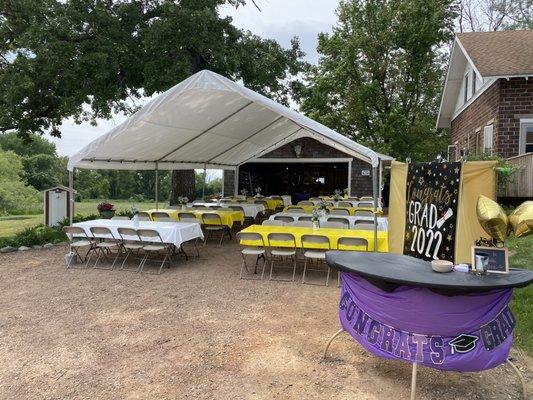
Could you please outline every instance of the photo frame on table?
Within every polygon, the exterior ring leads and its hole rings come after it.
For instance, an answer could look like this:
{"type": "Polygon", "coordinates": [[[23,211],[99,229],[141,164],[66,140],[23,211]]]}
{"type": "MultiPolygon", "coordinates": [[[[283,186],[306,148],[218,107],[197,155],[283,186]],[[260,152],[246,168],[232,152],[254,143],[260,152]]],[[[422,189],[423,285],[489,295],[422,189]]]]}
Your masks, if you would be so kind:
{"type": "Polygon", "coordinates": [[[482,262],[485,268],[487,273],[496,273],[505,274],[509,272],[508,253],[507,248],[476,246],[472,246],[472,270],[475,271],[476,269],[477,262],[482,262]]]}

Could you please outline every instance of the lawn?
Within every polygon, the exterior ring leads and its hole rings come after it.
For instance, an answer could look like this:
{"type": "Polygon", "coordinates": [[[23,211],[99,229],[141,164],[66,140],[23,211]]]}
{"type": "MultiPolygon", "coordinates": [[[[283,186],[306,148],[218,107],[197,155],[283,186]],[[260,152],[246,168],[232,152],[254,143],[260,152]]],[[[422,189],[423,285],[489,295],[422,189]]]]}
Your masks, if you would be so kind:
{"type": "MultiPolygon", "coordinates": [[[[17,215],[0,217],[0,238],[12,236],[25,228],[31,227],[39,224],[44,223],[44,214],[31,214],[29,215],[17,215]]],[[[140,210],[155,208],[155,202],[137,202],[133,203],[128,200],[114,200],[110,202],[115,205],[117,212],[122,211],[130,210],[134,204],[140,210]]],[[[87,215],[97,214],[97,205],[103,200],[89,200],[81,202],[75,202],[75,214],[87,215]]],[[[161,207],[165,206],[164,202],[159,204],[161,207]]]]}
{"type": "MultiPolygon", "coordinates": [[[[515,333],[515,345],[525,350],[531,355],[533,355],[533,284],[527,287],[520,289],[514,291],[513,299],[511,306],[517,320],[517,327],[515,333]]],[[[533,270],[533,234],[526,237],[517,239],[513,237],[505,243],[511,252],[510,257],[510,263],[511,267],[533,270]]]]}

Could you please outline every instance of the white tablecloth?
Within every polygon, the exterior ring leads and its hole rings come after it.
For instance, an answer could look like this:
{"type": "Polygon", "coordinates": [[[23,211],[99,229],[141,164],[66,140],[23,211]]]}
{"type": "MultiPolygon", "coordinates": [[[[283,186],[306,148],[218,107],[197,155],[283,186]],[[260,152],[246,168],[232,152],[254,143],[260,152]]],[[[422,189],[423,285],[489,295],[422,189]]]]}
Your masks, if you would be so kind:
{"type": "Polygon", "coordinates": [[[218,203],[220,202],[215,203],[211,202],[212,203],[206,202],[195,202],[188,205],[190,208],[194,205],[200,205],[208,207],[217,206],[226,207],[235,206],[239,206],[243,208],[245,217],[250,217],[255,219],[258,213],[265,211],[265,207],[261,204],[245,203],[224,203],[226,202],[218,203]]]}
{"type": "MultiPolygon", "coordinates": [[[[203,238],[203,233],[200,224],[195,223],[173,222],[167,222],[139,221],[138,226],[134,226],[134,222],[125,220],[97,219],[73,224],[73,226],[83,227],[88,237],[92,236],[90,229],[92,227],[105,227],[111,230],[116,239],[121,239],[117,229],[121,227],[125,228],[142,229],[152,229],[158,232],[163,242],[173,244],[177,247],[180,247],[182,243],[198,238],[203,238]]],[[[125,237],[126,240],[138,240],[138,237],[125,237]]],[[[148,241],[151,239],[142,237],[148,241]]]]}
{"type": "Polygon", "coordinates": [[[284,207],[286,207],[292,205],[292,197],[289,195],[282,195],[281,198],[282,198],[284,203],[284,207]]]}
{"type": "MultiPolygon", "coordinates": [[[[326,222],[328,217],[337,217],[348,218],[350,225],[350,229],[353,229],[356,220],[360,221],[362,220],[372,222],[375,218],[368,216],[355,216],[333,215],[329,215],[329,216],[321,220],[321,222],[326,222]]],[[[291,213],[282,212],[271,215],[269,219],[274,220],[276,216],[289,216],[295,218],[295,220],[299,220],[300,217],[312,217],[312,214],[308,213],[291,213]]],[[[388,231],[388,219],[385,217],[378,217],[378,230],[383,231],[388,231]]]]}

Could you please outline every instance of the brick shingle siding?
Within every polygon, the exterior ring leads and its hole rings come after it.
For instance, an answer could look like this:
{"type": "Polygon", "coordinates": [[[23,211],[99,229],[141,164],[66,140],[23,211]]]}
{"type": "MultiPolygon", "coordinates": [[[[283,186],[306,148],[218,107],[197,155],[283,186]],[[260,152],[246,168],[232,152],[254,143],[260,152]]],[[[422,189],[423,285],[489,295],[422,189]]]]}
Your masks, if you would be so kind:
{"type": "Polygon", "coordinates": [[[484,92],[451,122],[451,144],[458,142],[458,148],[468,148],[472,154],[483,149],[483,129],[492,119],[493,123],[493,153],[506,158],[518,155],[519,147],[520,119],[521,117],[533,114],[533,79],[513,78],[509,79],[500,79],[484,92]]]}

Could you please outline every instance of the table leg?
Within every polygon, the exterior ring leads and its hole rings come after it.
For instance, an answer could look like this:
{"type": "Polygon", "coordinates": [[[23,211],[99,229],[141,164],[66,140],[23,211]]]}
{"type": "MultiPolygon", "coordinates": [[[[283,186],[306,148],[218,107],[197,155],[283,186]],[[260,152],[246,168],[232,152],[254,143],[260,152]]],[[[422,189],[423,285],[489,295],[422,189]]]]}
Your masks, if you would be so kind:
{"type": "Polygon", "coordinates": [[[331,337],[326,345],[323,355],[323,359],[326,359],[327,357],[327,352],[329,348],[329,347],[334,339],[339,335],[344,332],[344,328],[343,330],[342,328],[338,331],[331,337]]]}
{"type": "Polygon", "coordinates": [[[525,400],[527,399],[526,386],[524,378],[522,374],[518,368],[508,359],[507,362],[512,368],[515,371],[519,378],[522,386],[522,391],[523,399],[525,400]]]}
{"type": "Polygon", "coordinates": [[[411,390],[411,395],[410,399],[413,400],[415,400],[416,389],[417,373],[417,363],[413,363],[412,370],[411,390]]]}

